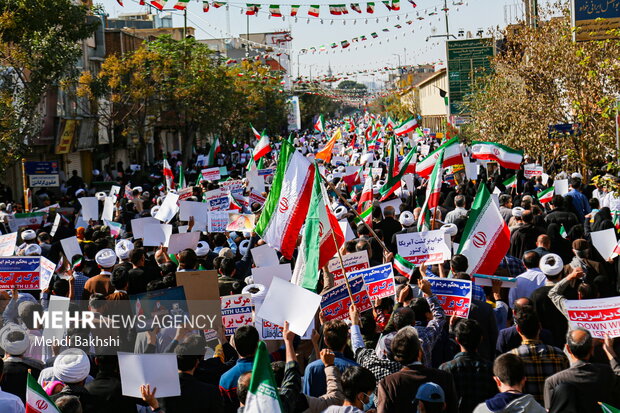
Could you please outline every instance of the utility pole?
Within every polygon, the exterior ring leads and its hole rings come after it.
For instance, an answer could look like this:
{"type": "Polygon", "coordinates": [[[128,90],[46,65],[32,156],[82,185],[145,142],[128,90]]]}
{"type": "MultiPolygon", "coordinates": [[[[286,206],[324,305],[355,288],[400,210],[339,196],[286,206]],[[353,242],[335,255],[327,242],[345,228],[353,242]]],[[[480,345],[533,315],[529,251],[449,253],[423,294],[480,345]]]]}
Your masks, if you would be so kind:
{"type": "Polygon", "coordinates": [[[538,20],[538,0],[524,0],[525,15],[525,19],[526,25],[533,28],[537,28],[538,20]]]}
{"type": "Polygon", "coordinates": [[[432,35],[427,37],[426,41],[427,41],[431,38],[440,37],[444,37],[448,40],[451,36],[452,37],[456,39],[456,36],[450,34],[449,29],[448,7],[447,1],[448,0],[444,0],[444,6],[443,8],[445,20],[445,25],[446,33],[441,35],[432,35]]]}
{"type": "Polygon", "coordinates": [[[184,39],[187,38],[187,6],[184,10],[184,20],[183,33],[183,37],[184,39]]]}

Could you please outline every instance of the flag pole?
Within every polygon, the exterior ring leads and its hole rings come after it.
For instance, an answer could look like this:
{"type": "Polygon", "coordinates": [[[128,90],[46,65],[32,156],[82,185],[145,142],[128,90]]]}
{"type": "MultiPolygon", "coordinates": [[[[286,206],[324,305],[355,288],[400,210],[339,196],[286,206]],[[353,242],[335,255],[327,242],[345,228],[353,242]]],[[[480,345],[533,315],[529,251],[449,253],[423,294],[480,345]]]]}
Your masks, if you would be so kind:
{"type": "Polygon", "coordinates": [[[354,301],[353,296],[348,279],[343,261],[341,252],[336,239],[334,231],[332,229],[332,238],[336,247],[337,252],[341,268],[342,269],[345,282],[349,296],[351,300],[352,305],[354,305],[354,301]]]}
{"type": "Polygon", "coordinates": [[[389,250],[383,242],[379,238],[373,229],[363,220],[359,214],[343,196],[339,190],[321,174],[320,176],[324,181],[336,194],[343,203],[352,211],[353,211],[356,216],[369,230],[371,234],[376,240],[380,245],[385,252],[389,253],[389,250]]]}

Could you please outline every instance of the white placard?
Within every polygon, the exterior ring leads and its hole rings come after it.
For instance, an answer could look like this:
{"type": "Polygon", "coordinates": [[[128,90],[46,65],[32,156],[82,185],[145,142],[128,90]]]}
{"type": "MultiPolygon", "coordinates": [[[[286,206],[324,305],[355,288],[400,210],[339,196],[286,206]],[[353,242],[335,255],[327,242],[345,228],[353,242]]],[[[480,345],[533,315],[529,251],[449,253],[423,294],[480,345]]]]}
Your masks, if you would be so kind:
{"type": "Polygon", "coordinates": [[[256,267],[266,267],[275,266],[279,265],[279,260],[276,252],[273,248],[266,244],[259,246],[251,249],[252,258],[256,267]]]}
{"type": "Polygon", "coordinates": [[[133,236],[134,239],[144,238],[144,226],[148,224],[159,224],[160,222],[156,219],[152,217],[145,217],[143,218],[139,218],[131,220],[131,224],[133,236]]]}
{"type": "Polygon", "coordinates": [[[3,235],[0,235],[0,257],[14,256],[17,237],[17,231],[12,233],[3,235]]]}
{"type": "Polygon", "coordinates": [[[157,212],[154,218],[158,220],[167,223],[171,221],[174,216],[178,211],[179,208],[177,204],[179,198],[178,194],[171,193],[169,192],[166,196],[160,208],[157,212]]]}
{"type": "Polygon", "coordinates": [[[281,326],[283,326],[285,321],[288,321],[290,330],[296,334],[302,336],[307,330],[313,319],[320,304],[321,296],[291,283],[278,278],[274,278],[264,300],[263,304],[257,314],[258,317],[281,326]]]}
{"type": "MultiPolygon", "coordinates": [[[[70,298],[55,295],[51,295],[48,306],[48,313],[50,314],[50,318],[53,319],[53,317],[62,317],[59,319],[63,320],[68,314],[70,302],[70,298]],[[53,314],[61,314],[59,316],[53,314]]],[[[58,340],[62,340],[65,334],[65,328],[44,328],[42,335],[46,343],[54,339],[58,340]]]]}
{"type": "Polygon", "coordinates": [[[535,164],[528,164],[524,165],[524,175],[525,179],[529,179],[533,177],[542,176],[543,172],[543,167],[535,164]]]}
{"type": "Polygon", "coordinates": [[[204,223],[208,222],[208,214],[209,208],[207,204],[202,202],[188,201],[180,201],[179,220],[184,221],[189,221],[190,216],[193,216],[195,222],[200,222],[204,223]]]}
{"type": "Polygon", "coordinates": [[[81,214],[83,218],[88,223],[91,219],[96,221],[99,220],[99,202],[96,197],[83,197],[78,199],[82,207],[81,214]]]}
{"type": "Polygon", "coordinates": [[[151,389],[157,388],[156,397],[168,397],[179,396],[181,393],[176,354],[172,353],[150,354],[139,354],[118,352],[118,355],[122,389],[122,395],[127,396],[141,398],[140,385],[150,384],[151,389]]]}
{"type": "Polygon", "coordinates": [[[109,195],[110,197],[114,197],[116,198],[120,192],[120,186],[114,185],[112,185],[110,190],[109,195]]]}
{"type": "Polygon", "coordinates": [[[148,224],[144,226],[144,237],[143,246],[154,246],[158,247],[163,244],[165,248],[168,247],[170,237],[172,233],[172,225],[168,224],[162,224],[159,223],[155,224],[148,224]]]}
{"type": "Polygon", "coordinates": [[[268,288],[269,288],[274,278],[279,278],[288,282],[291,279],[292,275],[290,263],[280,264],[273,266],[252,268],[252,275],[254,283],[263,285],[268,288]]]}
{"type": "Polygon", "coordinates": [[[614,227],[600,231],[590,232],[592,243],[604,260],[611,258],[614,249],[617,243],[616,235],[614,227]]]}
{"type": "Polygon", "coordinates": [[[110,196],[106,196],[104,200],[104,206],[101,217],[102,220],[106,220],[111,221],[113,220],[114,210],[114,205],[116,201],[115,197],[110,196]]]}
{"type": "Polygon", "coordinates": [[[339,224],[343,234],[344,234],[345,240],[345,241],[349,241],[355,239],[355,235],[348,221],[346,219],[344,220],[338,221],[339,224]]]}
{"type": "Polygon", "coordinates": [[[620,336],[620,313],[618,310],[620,307],[620,297],[580,300],[567,300],[565,303],[571,329],[581,327],[587,329],[591,333],[594,338],[603,339],[607,336],[614,338],[620,336]]]}
{"type": "Polygon", "coordinates": [[[57,212],[53,223],[52,228],[50,232],[50,236],[52,237],[56,234],[57,230],[60,225],[61,219],[61,214],[57,212]]]}
{"type": "Polygon", "coordinates": [[[555,180],[554,183],[554,193],[557,195],[564,195],[568,193],[569,191],[568,179],[562,179],[560,180],[555,180]]]}
{"type": "Polygon", "coordinates": [[[402,204],[402,200],[401,200],[397,198],[392,200],[380,203],[380,207],[383,214],[385,209],[385,208],[389,206],[393,207],[395,211],[395,216],[398,216],[400,213],[400,205],[402,204]]]}
{"type": "Polygon", "coordinates": [[[396,235],[398,254],[410,262],[417,265],[424,263],[428,265],[440,263],[451,258],[450,250],[445,241],[444,231],[440,229],[439,230],[409,233],[399,234],[396,235]]]}
{"type": "Polygon", "coordinates": [[[169,239],[168,246],[168,254],[175,254],[186,249],[190,249],[194,250],[197,246],[200,239],[200,232],[188,232],[184,233],[171,234],[169,239]]]}
{"type": "Polygon", "coordinates": [[[60,241],[64,252],[65,256],[70,263],[74,255],[83,255],[76,236],[72,237],[63,239],[60,241]]]}

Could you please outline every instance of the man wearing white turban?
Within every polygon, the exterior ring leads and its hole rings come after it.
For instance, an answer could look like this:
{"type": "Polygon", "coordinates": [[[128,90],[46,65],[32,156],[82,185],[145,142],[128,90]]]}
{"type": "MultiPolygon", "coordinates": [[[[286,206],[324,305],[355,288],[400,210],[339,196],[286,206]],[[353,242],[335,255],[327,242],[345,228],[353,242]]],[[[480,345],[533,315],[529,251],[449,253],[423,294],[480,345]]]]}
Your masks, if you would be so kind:
{"type": "Polygon", "coordinates": [[[30,344],[29,336],[27,330],[19,325],[11,323],[3,327],[0,331],[0,347],[5,353],[4,365],[2,378],[0,380],[0,387],[5,391],[17,395],[25,404],[27,376],[29,369],[34,377],[37,378],[44,366],[42,362],[25,357],[24,354],[29,348],[30,344]]]}
{"type": "Polygon", "coordinates": [[[84,386],[86,378],[88,377],[91,366],[90,360],[88,356],[83,350],[75,348],[70,348],[59,354],[55,359],[53,369],[54,375],[57,379],[65,384],[65,387],[58,393],[51,396],[52,401],[64,396],[74,396],[79,398],[84,412],[96,412],[100,411],[96,398],[89,393],[84,386]]]}

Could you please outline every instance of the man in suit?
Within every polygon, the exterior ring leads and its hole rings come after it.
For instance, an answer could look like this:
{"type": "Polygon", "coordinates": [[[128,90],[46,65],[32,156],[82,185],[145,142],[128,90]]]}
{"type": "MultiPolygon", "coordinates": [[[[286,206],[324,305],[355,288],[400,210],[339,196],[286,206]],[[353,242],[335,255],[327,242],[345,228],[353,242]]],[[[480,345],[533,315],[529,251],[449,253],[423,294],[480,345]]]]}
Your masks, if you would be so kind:
{"type": "MultiPolygon", "coordinates": [[[[564,403],[555,391],[563,384],[572,385],[580,391],[572,397],[578,399],[579,404],[586,407],[586,411],[599,411],[598,402],[604,402],[618,407],[620,401],[620,365],[617,360],[616,354],[613,349],[613,339],[606,338],[603,347],[611,364],[595,364],[590,362],[593,352],[593,339],[588,330],[581,328],[570,331],[567,335],[566,349],[570,356],[571,367],[557,373],[546,379],[544,390],[544,397],[545,407],[551,411],[559,411],[557,406],[564,403]]],[[[561,392],[565,394],[570,392],[561,392]]]]}
{"type": "Polygon", "coordinates": [[[402,370],[387,376],[379,382],[377,397],[377,413],[386,413],[411,412],[416,392],[421,385],[428,382],[433,382],[440,386],[445,393],[446,413],[457,413],[457,401],[455,385],[451,374],[440,370],[426,367],[419,362],[420,351],[420,341],[416,329],[410,325],[398,331],[391,343],[393,356],[393,360],[398,362],[405,366],[402,370]]]}

